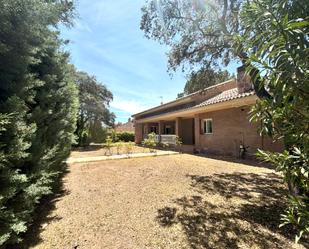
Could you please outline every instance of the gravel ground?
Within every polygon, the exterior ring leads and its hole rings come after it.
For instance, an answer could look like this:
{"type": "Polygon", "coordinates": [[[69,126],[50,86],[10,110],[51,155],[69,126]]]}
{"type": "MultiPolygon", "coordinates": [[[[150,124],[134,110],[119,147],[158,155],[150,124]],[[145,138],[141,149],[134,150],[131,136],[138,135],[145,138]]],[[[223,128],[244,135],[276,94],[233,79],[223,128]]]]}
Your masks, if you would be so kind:
{"type": "Polygon", "coordinates": [[[285,207],[284,198],[286,191],[281,178],[270,169],[242,164],[184,154],[170,156],[75,164],[69,165],[68,172],[64,178],[63,191],[56,198],[45,204],[42,210],[40,224],[35,225],[38,229],[29,233],[24,244],[28,248],[76,248],[80,249],[99,248],[115,249],[204,248],[263,248],[267,249],[278,248],[305,248],[307,245],[295,245],[291,236],[292,232],[290,228],[278,229],[280,214],[285,207]]]}

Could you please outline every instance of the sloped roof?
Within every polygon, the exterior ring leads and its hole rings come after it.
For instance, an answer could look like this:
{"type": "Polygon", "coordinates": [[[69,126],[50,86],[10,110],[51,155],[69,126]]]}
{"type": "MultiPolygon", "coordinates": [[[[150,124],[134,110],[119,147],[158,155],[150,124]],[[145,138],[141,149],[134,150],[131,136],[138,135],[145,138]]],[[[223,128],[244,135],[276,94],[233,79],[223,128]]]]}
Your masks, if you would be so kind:
{"type": "Polygon", "coordinates": [[[201,107],[210,105],[235,99],[250,96],[255,94],[255,92],[253,91],[247,92],[241,93],[240,94],[237,88],[233,88],[228,90],[227,90],[209,99],[208,99],[201,103],[193,107],[201,107]]]}
{"type": "MultiPolygon", "coordinates": [[[[166,108],[168,106],[172,105],[176,105],[183,101],[190,101],[191,98],[204,92],[207,91],[218,88],[218,87],[235,82],[235,80],[237,79],[233,78],[226,81],[210,86],[192,93],[186,95],[182,97],[176,99],[154,107],[143,111],[138,113],[133,114],[132,117],[143,114],[148,112],[152,112],[158,109],[166,108]]],[[[188,108],[183,108],[186,109],[188,108]]]]}

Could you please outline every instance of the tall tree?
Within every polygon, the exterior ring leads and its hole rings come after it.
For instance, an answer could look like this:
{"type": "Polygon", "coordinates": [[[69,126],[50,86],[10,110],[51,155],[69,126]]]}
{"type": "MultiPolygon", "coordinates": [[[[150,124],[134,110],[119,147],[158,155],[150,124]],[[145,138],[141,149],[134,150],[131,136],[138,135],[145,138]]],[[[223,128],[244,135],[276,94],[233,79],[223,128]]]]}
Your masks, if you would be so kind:
{"type": "MultiPolygon", "coordinates": [[[[169,69],[174,71],[178,66],[184,67],[188,66],[192,68],[196,67],[217,68],[223,65],[228,65],[231,60],[236,60],[246,65],[248,56],[246,51],[242,48],[242,44],[236,42],[237,36],[243,32],[243,28],[240,22],[239,15],[243,0],[222,0],[210,1],[190,0],[186,1],[176,0],[149,0],[142,9],[141,29],[145,32],[146,37],[156,40],[167,45],[171,48],[168,55],[169,69]]],[[[267,91],[257,83],[254,82],[254,87],[256,92],[259,97],[264,98],[270,97],[267,91]]],[[[254,79],[259,72],[257,68],[249,72],[251,77],[254,79]]]]}
{"type": "Polygon", "coordinates": [[[201,68],[200,70],[196,72],[196,71],[193,72],[188,75],[188,79],[185,85],[183,95],[186,95],[195,92],[216,84],[222,82],[226,81],[232,78],[232,74],[231,76],[228,71],[224,70],[220,70],[216,71],[211,68],[206,68],[208,69],[201,68]]]}
{"type": "Polygon", "coordinates": [[[233,35],[238,34],[240,29],[239,22],[239,15],[241,0],[229,0],[207,1],[191,0],[187,1],[163,0],[162,1],[150,0],[142,9],[143,14],[141,22],[141,29],[145,32],[146,37],[154,39],[171,47],[169,55],[169,68],[174,69],[186,63],[195,66],[197,62],[198,65],[207,67],[212,66],[218,67],[220,63],[227,65],[236,55],[233,49],[233,35]]]}
{"type": "Polygon", "coordinates": [[[59,37],[57,27],[59,23],[70,25],[70,21],[74,14],[74,6],[70,1],[20,0],[0,1],[0,140],[0,245],[20,241],[20,236],[27,228],[32,219],[33,212],[40,199],[52,191],[52,186],[61,170],[61,163],[69,153],[74,134],[78,103],[77,92],[72,73],[72,68],[68,63],[68,55],[62,49],[63,42],[59,37]]]}
{"type": "Polygon", "coordinates": [[[77,124],[77,128],[76,132],[78,139],[78,145],[81,146],[85,144],[90,136],[90,127],[94,125],[99,123],[104,124],[108,126],[113,126],[115,119],[115,115],[109,111],[108,107],[110,102],[113,98],[112,93],[108,90],[106,86],[102,84],[97,81],[96,77],[90,76],[84,72],[77,72],[75,77],[76,81],[79,91],[79,99],[80,103],[79,114],[77,124]]]}

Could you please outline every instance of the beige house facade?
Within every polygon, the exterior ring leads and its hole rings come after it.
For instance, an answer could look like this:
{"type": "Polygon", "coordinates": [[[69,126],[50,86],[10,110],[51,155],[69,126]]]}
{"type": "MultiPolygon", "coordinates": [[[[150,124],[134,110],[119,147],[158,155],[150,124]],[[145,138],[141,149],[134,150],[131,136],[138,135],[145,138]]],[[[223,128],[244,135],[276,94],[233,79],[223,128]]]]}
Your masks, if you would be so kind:
{"type": "Polygon", "coordinates": [[[135,132],[135,142],[139,144],[149,133],[153,132],[157,134],[160,138],[177,136],[182,139],[183,148],[191,152],[196,151],[206,153],[234,156],[238,156],[242,147],[246,148],[247,153],[253,155],[258,149],[262,149],[272,151],[280,151],[283,147],[280,141],[274,142],[268,137],[260,136],[258,132],[259,124],[249,122],[249,113],[251,106],[255,104],[258,99],[254,91],[249,78],[245,75],[241,67],[238,71],[237,78],[215,85],[175,100],[133,115],[135,132]]]}

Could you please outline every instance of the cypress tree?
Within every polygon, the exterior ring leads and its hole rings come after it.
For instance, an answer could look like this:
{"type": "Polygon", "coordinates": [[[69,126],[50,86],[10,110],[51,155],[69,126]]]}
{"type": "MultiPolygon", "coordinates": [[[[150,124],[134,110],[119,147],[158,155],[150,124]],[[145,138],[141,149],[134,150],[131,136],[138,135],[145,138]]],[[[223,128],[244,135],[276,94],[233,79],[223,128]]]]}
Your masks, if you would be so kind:
{"type": "Polygon", "coordinates": [[[62,47],[64,42],[59,38],[58,26],[60,23],[69,24],[74,12],[73,3],[66,1],[22,0],[0,1],[0,131],[0,246],[9,243],[19,242],[21,233],[25,232],[32,219],[34,209],[43,196],[51,193],[53,184],[61,171],[61,163],[69,153],[71,143],[73,142],[78,104],[77,90],[73,78],[73,68],[68,62],[68,54],[64,52],[62,47]]]}

